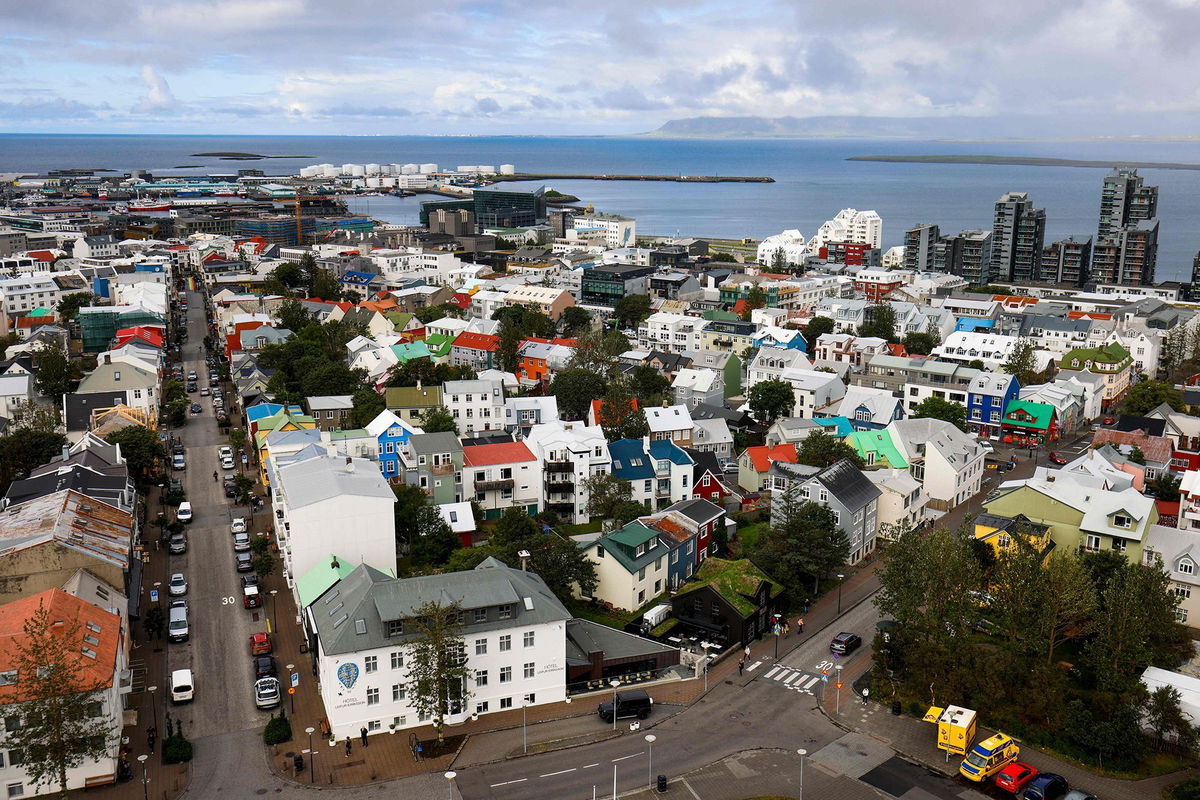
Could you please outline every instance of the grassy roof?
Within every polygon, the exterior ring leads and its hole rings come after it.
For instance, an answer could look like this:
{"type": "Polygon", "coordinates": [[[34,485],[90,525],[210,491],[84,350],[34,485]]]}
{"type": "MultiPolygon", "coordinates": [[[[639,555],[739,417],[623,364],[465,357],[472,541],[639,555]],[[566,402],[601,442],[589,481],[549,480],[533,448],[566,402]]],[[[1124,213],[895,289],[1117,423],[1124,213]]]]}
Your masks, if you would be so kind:
{"type": "Polygon", "coordinates": [[[770,578],[753,564],[749,559],[729,560],[717,558],[707,558],[694,576],[694,580],[683,585],[677,592],[677,596],[699,589],[705,586],[710,586],[743,616],[753,613],[757,606],[746,595],[753,596],[763,581],[770,584],[769,592],[773,598],[783,592],[783,586],[770,578]]]}

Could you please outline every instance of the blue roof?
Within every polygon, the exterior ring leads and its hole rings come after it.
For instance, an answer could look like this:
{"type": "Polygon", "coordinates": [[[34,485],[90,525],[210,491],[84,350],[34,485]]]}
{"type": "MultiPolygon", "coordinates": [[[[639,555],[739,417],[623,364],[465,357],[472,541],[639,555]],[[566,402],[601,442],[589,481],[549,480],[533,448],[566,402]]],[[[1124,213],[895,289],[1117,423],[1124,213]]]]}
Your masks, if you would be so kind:
{"type": "Polygon", "coordinates": [[[655,473],[653,462],[646,453],[641,440],[623,439],[609,443],[608,447],[612,460],[614,477],[623,480],[654,479],[655,473]]]}
{"type": "Polygon", "coordinates": [[[960,317],[957,319],[955,331],[972,331],[984,329],[991,329],[994,325],[994,321],[988,318],[960,317]]]}
{"type": "Polygon", "coordinates": [[[689,465],[694,464],[692,460],[681,448],[668,441],[662,440],[650,441],[649,451],[652,458],[656,460],[667,459],[676,464],[681,465],[689,465]]]}
{"type": "Polygon", "coordinates": [[[355,271],[346,271],[342,278],[342,282],[367,284],[373,281],[381,280],[381,276],[377,274],[355,271]]]}
{"type": "Polygon", "coordinates": [[[837,416],[835,417],[813,418],[813,422],[830,429],[827,432],[833,435],[844,437],[854,433],[854,429],[849,419],[843,416],[837,416]]]}
{"type": "Polygon", "coordinates": [[[282,404],[264,402],[251,406],[245,410],[248,421],[253,422],[271,416],[285,409],[282,404]]]}

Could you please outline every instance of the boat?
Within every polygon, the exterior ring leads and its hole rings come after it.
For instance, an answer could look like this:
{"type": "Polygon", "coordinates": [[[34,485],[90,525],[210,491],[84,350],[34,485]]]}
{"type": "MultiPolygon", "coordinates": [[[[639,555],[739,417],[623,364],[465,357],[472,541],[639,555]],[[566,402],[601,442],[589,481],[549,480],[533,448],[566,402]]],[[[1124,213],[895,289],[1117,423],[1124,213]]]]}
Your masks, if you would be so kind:
{"type": "Polygon", "coordinates": [[[128,209],[132,212],[165,211],[170,210],[172,205],[169,200],[154,198],[139,199],[128,202],[128,209]]]}

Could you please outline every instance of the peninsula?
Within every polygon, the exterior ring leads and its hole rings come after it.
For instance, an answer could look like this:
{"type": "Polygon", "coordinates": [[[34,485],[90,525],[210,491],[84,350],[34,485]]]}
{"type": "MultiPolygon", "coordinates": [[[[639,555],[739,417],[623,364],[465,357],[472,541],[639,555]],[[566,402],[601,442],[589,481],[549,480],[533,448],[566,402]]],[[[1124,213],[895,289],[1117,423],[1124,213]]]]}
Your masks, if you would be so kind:
{"type": "Polygon", "coordinates": [[[1015,156],[979,155],[862,155],[847,158],[848,161],[861,161],[907,163],[925,163],[1038,166],[1055,167],[1111,168],[1120,167],[1155,169],[1200,170],[1200,164],[1194,163],[1164,162],[1135,162],[1015,156]]]}

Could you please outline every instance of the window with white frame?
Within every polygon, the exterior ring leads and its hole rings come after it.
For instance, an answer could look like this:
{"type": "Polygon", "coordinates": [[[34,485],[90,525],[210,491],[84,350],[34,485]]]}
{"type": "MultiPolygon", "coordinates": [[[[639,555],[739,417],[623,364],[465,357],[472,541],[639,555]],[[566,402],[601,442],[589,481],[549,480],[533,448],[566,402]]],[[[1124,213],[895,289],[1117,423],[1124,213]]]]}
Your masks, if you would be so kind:
{"type": "Polygon", "coordinates": [[[404,660],[403,653],[399,651],[395,651],[390,654],[390,661],[391,669],[394,670],[403,668],[404,664],[404,660]]]}
{"type": "Polygon", "coordinates": [[[523,665],[523,677],[526,679],[532,679],[535,675],[535,662],[528,662],[523,665]]]}
{"type": "Polygon", "coordinates": [[[535,642],[535,631],[528,631],[523,633],[523,646],[526,648],[533,647],[535,642]]]}
{"type": "Polygon", "coordinates": [[[406,691],[403,685],[399,684],[394,684],[392,687],[392,698],[393,702],[397,702],[404,701],[406,696],[406,691]]]}
{"type": "Polygon", "coordinates": [[[512,678],[512,667],[510,666],[500,667],[499,676],[500,684],[511,682],[512,678]]]}
{"type": "Polygon", "coordinates": [[[511,635],[507,634],[499,636],[499,652],[511,651],[511,635]]]}
{"type": "Polygon", "coordinates": [[[368,688],[366,692],[367,706],[378,705],[380,701],[380,693],[378,687],[368,688]]]}

